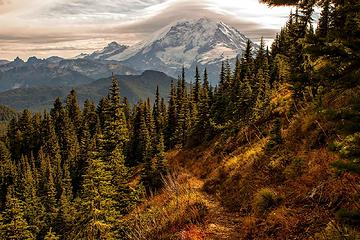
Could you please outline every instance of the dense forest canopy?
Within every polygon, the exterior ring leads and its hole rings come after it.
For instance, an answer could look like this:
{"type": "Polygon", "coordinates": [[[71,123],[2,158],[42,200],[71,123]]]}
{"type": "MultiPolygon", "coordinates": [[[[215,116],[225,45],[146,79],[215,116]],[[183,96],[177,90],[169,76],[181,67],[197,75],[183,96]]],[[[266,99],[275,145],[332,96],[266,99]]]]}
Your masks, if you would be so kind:
{"type": "MultiPolygon", "coordinates": [[[[0,140],[0,239],[129,239],[131,234],[127,215],[147,197],[160,191],[164,183],[163,178],[170,171],[165,152],[174,149],[184,149],[207,144],[219,135],[236,132],[248,126],[255,126],[260,129],[267,124],[273,125],[271,131],[261,130],[258,137],[264,136],[268,137],[267,151],[271,152],[283,141],[281,132],[282,118],[290,118],[304,105],[310,103],[321,105],[323,94],[334,88],[351,88],[359,85],[360,69],[360,1],[325,0],[316,2],[322,10],[316,31],[312,23],[312,15],[315,1],[263,1],[269,4],[297,4],[297,10],[291,14],[287,23],[280,31],[270,49],[261,41],[260,47],[255,56],[249,40],[243,56],[237,60],[235,68],[231,69],[228,62],[223,62],[218,86],[210,86],[206,69],[196,69],[194,84],[187,87],[184,70],[178,80],[172,84],[168,99],[160,98],[159,88],[152,103],[148,98],[131,107],[126,98],[121,98],[117,79],[113,77],[108,94],[97,104],[87,100],[81,110],[75,90],[71,91],[65,100],[56,99],[50,112],[36,113],[25,110],[9,122],[6,136],[0,140]],[[289,112],[284,113],[273,108],[272,97],[285,86],[290,89],[289,112]]],[[[359,128],[354,127],[345,140],[337,146],[343,150],[342,155],[343,159],[334,164],[335,168],[355,175],[359,173],[359,128]]],[[[359,209],[346,209],[340,214],[350,225],[359,222],[359,209]]]]}

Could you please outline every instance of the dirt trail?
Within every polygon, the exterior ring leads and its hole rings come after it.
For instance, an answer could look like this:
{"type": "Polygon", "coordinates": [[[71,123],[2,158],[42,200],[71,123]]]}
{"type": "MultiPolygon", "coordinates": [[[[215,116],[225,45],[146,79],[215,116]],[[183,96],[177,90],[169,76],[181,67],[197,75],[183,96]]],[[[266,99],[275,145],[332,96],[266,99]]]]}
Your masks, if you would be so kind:
{"type": "Polygon", "coordinates": [[[239,232],[240,218],[239,214],[227,211],[215,197],[205,193],[202,189],[204,183],[202,180],[192,177],[191,183],[190,187],[199,192],[203,196],[207,203],[208,209],[208,213],[206,217],[205,224],[205,230],[206,240],[240,240],[239,232]]]}

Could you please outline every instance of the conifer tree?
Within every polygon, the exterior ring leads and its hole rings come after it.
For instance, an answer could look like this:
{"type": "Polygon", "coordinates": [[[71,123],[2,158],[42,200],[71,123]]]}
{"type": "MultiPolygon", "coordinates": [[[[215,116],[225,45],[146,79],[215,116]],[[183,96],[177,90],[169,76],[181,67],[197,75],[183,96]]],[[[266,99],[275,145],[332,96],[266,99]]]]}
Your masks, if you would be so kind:
{"type": "Polygon", "coordinates": [[[42,162],[45,155],[49,156],[53,170],[53,175],[55,183],[59,184],[61,180],[61,159],[60,148],[53,124],[51,119],[48,113],[45,112],[43,118],[41,130],[41,134],[42,138],[41,139],[42,147],[39,151],[37,164],[38,166],[42,166],[42,162]]]}
{"type": "Polygon", "coordinates": [[[82,121],[83,119],[82,126],[82,130],[85,126],[88,128],[87,130],[89,134],[90,134],[90,138],[94,137],[97,131],[98,124],[98,117],[96,111],[96,107],[94,103],[88,100],[86,100],[84,104],[84,109],[82,115],[82,121]]]}
{"type": "Polygon", "coordinates": [[[104,150],[110,153],[117,147],[119,147],[125,151],[129,140],[129,134],[127,126],[126,118],[121,103],[120,93],[118,81],[113,75],[112,81],[112,85],[110,89],[109,98],[109,106],[104,107],[104,113],[109,115],[105,118],[103,131],[104,137],[104,150]]]}
{"type": "MultiPolygon", "coordinates": [[[[61,162],[61,166],[63,169],[65,164],[70,169],[72,181],[76,178],[75,173],[78,163],[78,154],[80,150],[77,136],[75,128],[64,109],[60,113],[62,120],[60,123],[60,131],[58,136],[61,156],[62,161],[61,162]]],[[[60,189],[57,190],[60,191],[60,189]]]]}
{"type": "Polygon", "coordinates": [[[19,172],[18,176],[22,176],[18,181],[21,185],[17,188],[21,193],[21,198],[23,201],[24,210],[23,211],[24,216],[28,223],[31,227],[32,232],[37,236],[41,230],[44,224],[43,219],[45,214],[45,210],[42,205],[37,193],[38,188],[37,183],[37,176],[36,169],[32,168],[26,156],[21,158],[20,166],[17,167],[19,172]]]}
{"type": "Polygon", "coordinates": [[[96,111],[98,116],[99,120],[100,127],[102,131],[105,129],[105,122],[109,122],[111,120],[110,111],[109,111],[111,107],[110,101],[108,97],[103,97],[99,102],[98,106],[96,111]]]}
{"type": "Polygon", "coordinates": [[[242,80],[247,76],[253,71],[253,50],[250,39],[249,41],[248,39],[245,51],[243,57],[241,61],[241,65],[240,78],[242,80]]]}
{"type": "MultiPolygon", "coordinates": [[[[153,117],[150,103],[150,99],[148,98],[144,105],[144,114],[146,125],[148,129],[149,136],[150,142],[151,145],[154,146],[156,145],[156,131],[153,117]]],[[[153,151],[151,153],[151,157],[153,156],[154,150],[156,148],[152,147],[153,151]]]]}
{"type": "MultiPolygon", "coordinates": [[[[187,129],[188,131],[190,121],[189,116],[189,101],[190,101],[185,84],[185,79],[183,78],[179,79],[176,97],[176,126],[174,134],[174,141],[175,145],[178,144],[181,146],[184,146],[186,142],[187,136],[187,129]]],[[[183,77],[184,75],[184,68],[183,70],[183,77]]]]}
{"type": "Polygon", "coordinates": [[[1,225],[0,224],[0,229],[1,235],[5,236],[6,239],[18,239],[20,240],[35,239],[34,235],[31,231],[31,227],[25,219],[24,214],[24,202],[18,199],[14,190],[11,186],[7,191],[6,200],[6,206],[3,217],[3,221],[1,225]]]}
{"type": "Polygon", "coordinates": [[[196,105],[197,104],[198,104],[200,100],[201,82],[200,84],[201,80],[201,79],[199,71],[198,66],[196,66],[195,80],[194,93],[193,99],[196,105]]]}
{"type": "Polygon", "coordinates": [[[32,118],[32,114],[29,110],[25,109],[22,113],[19,119],[18,128],[19,134],[21,135],[17,138],[21,141],[21,149],[20,151],[21,155],[25,155],[28,157],[30,157],[32,151],[34,146],[33,145],[33,133],[32,118]]]}
{"type": "Polygon", "coordinates": [[[160,99],[159,87],[157,86],[155,98],[155,100],[152,113],[154,121],[155,132],[157,136],[158,135],[164,132],[165,125],[165,121],[166,107],[164,101],[164,99],[160,99]]]}
{"type": "Polygon", "coordinates": [[[141,153],[141,144],[140,146],[141,138],[141,122],[144,117],[143,109],[142,106],[142,102],[138,103],[134,111],[134,118],[131,137],[131,141],[129,149],[128,156],[126,164],[128,166],[134,166],[142,162],[143,161],[141,153]]]}
{"type": "Polygon", "coordinates": [[[82,115],[78,101],[76,91],[73,89],[72,89],[67,97],[66,101],[66,105],[65,107],[69,118],[73,125],[77,135],[78,139],[79,141],[80,139],[81,130],[82,122],[81,115],[82,115]]]}
{"type": "MultiPolygon", "coordinates": [[[[142,175],[142,180],[143,184],[146,188],[148,191],[153,185],[153,172],[152,159],[152,155],[151,140],[149,131],[146,122],[145,116],[143,115],[140,119],[140,132],[139,151],[141,154],[141,160],[144,164],[144,167],[142,175]]],[[[144,111],[146,107],[144,106],[145,104],[144,103],[142,107],[143,111],[144,111]]]]}
{"type": "Polygon", "coordinates": [[[269,67],[267,58],[266,57],[263,61],[262,65],[258,71],[256,78],[258,83],[258,86],[256,101],[254,105],[253,113],[255,120],[258,120],[265,117],[269,114],[270,96],[270,80],[269,67]]]}
{"type": "Polygon", "coordinates": [[[42,117],[40,113],[35,113],[31,121],[32,123],[32,142],[31,147],[32,145],[32,151],[31,155],[35,158],[36,158],[39,150],[40,150],[42,142],[42,137],[41,133],[42,127],[42,117]]]}
{"type": "Polygon", "coordinates": [[[93,143],[87,122],[83,127],[83,132],[82,130],[79,146],[80,146],[80,150],[78,158],[77,165],[75,166],[75,170],[73,183],[73,187],[75,196],[79,194],[81,190],[82,183],[84,174],[85,174],[85,170],[88,166],[88,162],[87,162],[90,157],[90,154],[94,149],[93,143]]]}
{"type": "Polygon", "coordinates": [[[40,196],[42,196],[42,202],[45,208],[46,212],[45,222],[49,225],[53,223],[56,217],[57,213],[57,191],[54,179],[54,175],[52,166],[51,161],[47,155],[42,152],[42,149],[40,149],[39,154],[39,161],[41,164],[40,168],[39,191],[40,196]]]}
{"type": "Polygon", "coordinates": [[[316,30],[316,33],[317,37],[322,38],[322,39],[327,37],[328,35],[329,28],[330,22],[330,0],[324,0],[322,4],[322,11],[319,19],[318,26],[316,30]]]}
{"type": "Polygon", "coordinates": [[[74,224],[74,217],[76,213],[76,211],[72,204],[73,194],[72,184],[72,180],[70,174],[69,167],[66,163],[63,167],[63,176],[60,188],[60,192],[61,190],[60,196],[58,200],[58,210],[57,215],[55,220],[55,230],[62,235],[66,235],[66,234],[71,228],[72,224],[74,224]]]}
{"type": "Polygon", "coordinates": [[[127,124],[127,128],[130,129],[131,127],[131,113],[130,104],[127,97],[124,97],[123,100],[124,112],[127,124]]]}
{"type": "Polygon", "coordinates": [[[165,133],[166,144],[166,148],[169,149],[173,148],[175,145],[175,134],[177,123],[177,110],[178,112],[176,101],[177,96],[176,95],[176,91],[172,81],[171,85],[171,89],[170,93],[168,110],[167,125],[165,133]]]}
{"type": "Polygon", "coordinates": [[[9,150],[3,141],[0,141],[0,211],[4,209],[5,208],[6,196],[7,189],[15,183],[16,170],[15,166],[11,160],[11,154],[9,150]]]}
{"type": "Polygon", "coordinates": [[[64,109],[62,108],[64,108],[61,101],[59,97],[57,98],[56,98],[52,109],[50,111],[51,118],[54,125],[55,131],[57,136],[61,135],[60,134],[62,121],[62,113],[64,109]]]}
{"type": "Polygon", "coordinates": [[[117,195],[115,187],[112,183],[113,176],[112,172],[111,165],[106,163],[106,161],[101,153],[102,151],[106,151],[103,147],[104,142],[102,142],[103,137],[98,135],[98,143],[101,145],[97,145],[98,151],[94,151],[89,160],[89,164],[84,176],[82,200],[79,203],[79,219],[77,219],[78,225],[74,233],[74,237],[78,239],[116,239],[117,232],[116,231],[116,222],[119,216],[118,212],[116,208],[117,203],[115,199],[116,195],[117,195]]]}
{"type": "Polygon", "coordinates": [[[9,140],[9,149],[11,154],[11,158],[15,160],[15,161],[21,158],[21,149],[20,132],[18,128],[18,122],[17,118],[12,118],[9,123],[7,131],[7,137],[9,140]]]}
{"type": "Polygon", "coordinates": [[[156,162],[155,168],[154,170],[155,172],[153,178],[154,176],[154,187],[158,189],[158,188],[162,187],[162,182],[163,184],[162,178],[169,172],[168,167],[164,152],[165,150],[164,142],[164,138],[162,133],[161,132],[159,136],[156,137],[159,139],[159,140],[156,146],[156,156],[155,154],[156,162]]]}

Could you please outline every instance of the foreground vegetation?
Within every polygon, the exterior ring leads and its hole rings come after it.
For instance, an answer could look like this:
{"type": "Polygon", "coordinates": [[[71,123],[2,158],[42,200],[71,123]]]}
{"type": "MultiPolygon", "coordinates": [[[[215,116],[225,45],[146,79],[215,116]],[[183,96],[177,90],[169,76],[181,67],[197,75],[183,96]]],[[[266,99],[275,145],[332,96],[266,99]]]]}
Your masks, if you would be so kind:
{"type": "Polygon", "coordinates": [[[359,48],[359,2],[325,1],[321,3],[323,11],[316,32],[312,28],[311,17],[315,2],[301,1],[299,7],[277,37],[270,51],[262,44],[254,57],[250,41],[242,58],[238,60],[234,69],[224,62],[220,76],[220,84],[214,88],[209,85],[206,69],[202,77],[196,70],[195,82],[189,89],[186,84],[184,70],[177,83],[172,85],[168,105],[157,90],[154,104],[149,100],[141,101],[131,108],[126,99],[121,99],[118,82],[114,76],[108,95],[96,105],[88,100],[80,110],[75,91],[71,91],[64,104],[60,99],[56,99],[50,113],[32,113],[27,110],[10,121],[7,132],[0,143],[0,239],[7,239],[267,239],[272,238],[359,239],[359,151],[360,147],[359,48]]]}

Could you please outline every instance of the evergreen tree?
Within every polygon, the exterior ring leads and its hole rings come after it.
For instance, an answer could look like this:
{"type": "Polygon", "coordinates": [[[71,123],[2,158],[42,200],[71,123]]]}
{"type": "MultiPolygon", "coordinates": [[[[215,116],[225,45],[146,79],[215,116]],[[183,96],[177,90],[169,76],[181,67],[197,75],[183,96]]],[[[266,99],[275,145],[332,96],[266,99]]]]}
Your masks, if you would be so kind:
{"type": "Polygon", "coordinates": [[[112,85],[110,89],[109,98],[109,105],[104,108],[104,113],[109,115],[108,119],[106,116],[104,123],[104,127],[103,131],[104,137],[104,150],[110,153],[117,147],[119,147],[125,151],[129,140],[129,134],[127,126],[126,119],[120,99],[120,93],[118,81],[113,75],[112,81],[112,85]]]}
{"type": "Polygon", "coordinates": [[[62,117],[63,109],[64,111],[62,103],[59,97],[55,100],[53,107],[50,111],[51,118],[54,125],[55,131],[57,136],[61,135],[60,134],[62,121],[63,121],[62,117]]]}
{"type": "Polygon", "coordinates": [[[43,220],[45,215],[45,210],[37,194],[38,187],[37,182],[38,177],[35,168],[31,167],[29,161],[26,157],[22,157],[20,164],[18,167],[18,172],[19,170],[18,176],[22,176],[18,181],[21,185],[17,188],[21,193],[21,198],[23,201],[23,205],[24,209],[23,211],[24,217],[27,221],[30,226],[32,231],[34,235],[38,235],[42,228],[44,224],[43,220]]]}
{"type": "Polygon", "coordinates": [[[201,82],[201,78],[199,72],[198,66],[196,66],[195,80],[194,93],[194,100],[195,104],[198,104],[200,100],[201,83],[199,82],[201,82]]]}
{"type": "Polygon", "coordinates": [[[134,118],[132,130],[131,141],[129,149],[128,156],[126,164],[128,166],[134,166],[140,163],[143,161],[141,153],[141,144],[140,146],[141,138],[141,122],[144,117],[143,108],[142,109],[142,104],[141,102],[137,104],[137,105],[134,112],[134,118]]]}
{"type": "Polygon", "coordinates": [[[45,155],[49,156],[53,170],[53,175],[55,183],[59,184],[61,180],[61,159],[60,148],[53,124],[51,119],[48,113],[45,112],[41,126],[41,137],[42,135],[41,142],[42,147],[39,151],[38,157],[37,166],[42,166],[43,162],[42,162],[45,155]]]}
{"type": "Polygon", "coordinates": [[[80,192],[82,184],[84,173],[85,175],[85,170],[88,166],[88,162],[87,162],[90,157],[90,153],[94,150],[93,147],[93,143],[89,129],[87,123],[83,126],[83,129],[80,140],[80,150],[78,158],[77,165],[75,166],[75,170],[73,183],[73,187],[75,196],[77,196],[80,192]]]}
{"type": "Polygon", "coordinates": [[[317,37],[322,38],[327,38],[329,29],[330,21],[330,0],[325,0],[322,5],[322,11],[319,19],[318,26],[316,30],[316,33],[317,37]]]}
{"type": "Polygon", "coordinates": [[[159,87],[157,86],[155,97],[155,101],[154,103],[152,115],[154,120],[155,132],[157,134],[158,134],[163,131],[164,126],[163,113],[161,107],[160,96],[159,91],[159,87]]]}
{"type": "Polygon", "coordinates": [[[28,223],[25,219],[24,214],[24,205],[23,201],[22,201],[17,198],[13,188],[11,186],[8,190],[6,197],[6,206],[5,211],[3,217],[3,221],[0,226],[1,234],[7,238],[5,239],[17,239],[22,240],[35,239],[34,235],[31,231],[31,229],[28,223]]]}
{"type": "Polygon", "coordinates": [[[130,129],[131,127],[131,111],[129,102],[127,97],[124,97],[123,100],[124,112],[127,124],[127,128],[130,129]]]}
{"type": "Polygon", "coordinates": [[[31,145],[32,147],[32,151],[31,155],[35,158],[37,158],[38,152],[40,150],[42,143],[42,132],[41,134],[42,126],[42,117],[40,113],[35,113],[32,118],[31,122],[32,126],[32,138],[31,136],[32,141],[31,145]]]}
{"type": "Polygon", "coordinates": [[[7,131],[7,139],[9,139],[9,149],[11,154],[11,158],[15,160],[16,160],[20,159],[21,155],[21,138],[20,132],[18,128],[18,122],[17,118],[12,118],[9,123],[7,131]]]}
{"type": "Polygon", "coordinates": [[[172,81],[171,85],[171,89],[170,93],[168,110],[167,125],[165,130],[166,148],[169,149],[173,148],[175,145],[175,134],[177,123],[177,110],[178,112],[176,101],[177,96],[176,95],[176,91],[174,87],[172,81]]]}
{"type": "Polygon", "coordinates": [[[54,175],[52,166],[51,161],[47,155],[43,153],[41,148],[39,152],[39,161],[41,164],[40,168],[39,191],[39,195],[43,198],[41,199],[46,211],[45,221],[48,226],[52,225],[56,217],[58,209],[57,206],[57,192],[55,183],[53,174],[54,175]]]}
{"type": "Polygon", "coordinates": [[[66,101],[66,105],[65,107],[69,118],[73,125],[77,135],[78,139],[79,141],[80,139],[82,123],[82,118],[81,120],[82,115],[79,104],[78,103],[77,94],[75,90],[73,88],[70,93],[67,97],[66,101]]]}
{"type": "Polygon", "coordinates": [[[258,71],[256,78],[258,83],[258,87],[256,100],[254,108],[253,113],[255,120],[258,120],[265,117],[269,114],[270,96],[270,78],[268,62],[267,58],[266,57],[263,61],[262,66],[258,71]]]}
{"type": "Polygon", "coordinates": [[[25,109],[21,115],[19,119],[18,126],[18,138],[21,142],[21,147],[20,151],[21,155],[25,155],[29,158],[31,154],[34,147],[33,144],[33,131],[32,118],[32,114],[29,110],[25,109]]]}
{"type": "Polygon", "coordinates": [[[7,189],[15,183],[16,172],[16,168],[12,161],[11,160],[11,154],[4,142],[0,141],[0,211],[4,209],[5,208],[6,196],[7,189]]]}
{"type": "Polygon", "coordinates": [[[92,153],[91,157],[88,162],[89,164],[84,176],[82,200],[79,203],[79,219],[77,219],[78,225],[73,236],[79,239],[116,239],[117,232],[116,231],[116,222],[118,219],[119,215],[116,209],[117,202],[116,202],[115,198],[117,194],[115,187],[112,183],[113,176],[112,172],[111,165],[106,163],[106,161],[101,153],[102,151],[106,151],[103,147],[103,138],[101,135],[97,137],[100,145],[96,146],[99,150],[92,153]]]}
{"type": "Polygon", "coordinates": [[[86,125],[89,135],[90,133],[90,138],[94,137],[97,131],[98,126],[99,122],[98,121],[98,117],[96,111],[96,107],[94,103],[88,100],[86,100],[84,104],[84,109],[82,115],[82,121],[83,119],[82,125],[82,129],[84,129],[86,125]]]}
{"type": "Polygon", "coordinates": [[[99,120],[100,127],[102,131],[105,129],[105,122],[109,122],[111,119],[110,111],[109,110],[111,107],[110,101],[108,97],[103,97],[100,101],[99,103],[96,111],[98,116],[99,120]]]}
{"type": "Polygon", "coordinates": [[[159,140],[156,146],[156,153],[155,158],[156,156],[156,161],[154,177],[154,186],[155,188],[159,188],[162,187],[162,182],[163,184],[162,177],[163,177],[169,172],[168,167],[164,152],[165,150],[164,142],[164,138],[162,133],[159,133],[161,134],[157,137],[159,140]]]}

